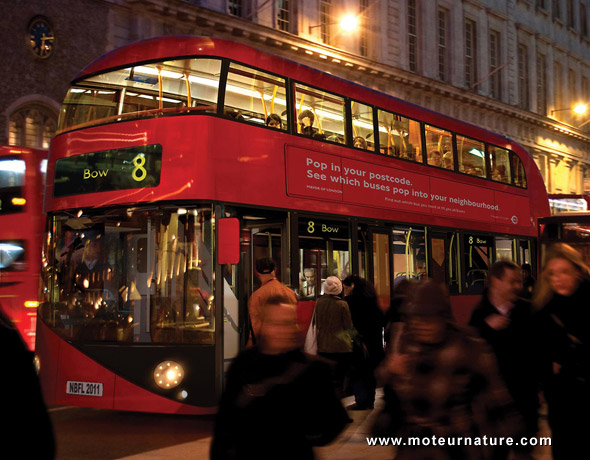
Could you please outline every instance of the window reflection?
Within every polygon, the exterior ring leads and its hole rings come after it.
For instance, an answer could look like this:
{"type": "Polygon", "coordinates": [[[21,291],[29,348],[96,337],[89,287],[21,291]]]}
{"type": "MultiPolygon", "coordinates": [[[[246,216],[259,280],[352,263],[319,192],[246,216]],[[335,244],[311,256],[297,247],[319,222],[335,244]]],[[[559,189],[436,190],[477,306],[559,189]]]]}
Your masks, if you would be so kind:
{"type": "Polygon", "coordinates": [[[211,213],[209,208],[141,211],[137,210],[121,210],[76,218],[58,215],[53,218],[53,246],[48,248],[49,260],[45,275],[48,299],[41,309],[43,319],[60,334],[72,340],[153,343],[179,343],[212,344],[214,339],[214,319],[211,248],[211,213]]]}

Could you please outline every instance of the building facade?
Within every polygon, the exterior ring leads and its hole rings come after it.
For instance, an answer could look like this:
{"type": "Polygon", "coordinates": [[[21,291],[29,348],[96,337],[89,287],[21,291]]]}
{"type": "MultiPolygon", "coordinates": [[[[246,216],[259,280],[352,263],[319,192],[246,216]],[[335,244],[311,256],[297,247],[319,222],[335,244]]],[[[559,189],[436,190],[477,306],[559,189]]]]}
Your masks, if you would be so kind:
{"type": "Polygon", "coordinates": [[[5,19],[0,33],[6,54],[6,63],[0,81],[0,143],[47,148],[56,128],[59,106],[75,73],[97,57],[127,43],[156,36],[178,34],[214,36],[243,42],[505,135],[522,144],[533,155],[544,178],[549,193],[580,194],[590,190],[590,111],[579,115],[572,110],[577,103],[590,103],[590,0],[143,0],[1,0],[5,19]],[[358,28],[347,33],[337,24],[346,14],[358,18],[358,28]]]}

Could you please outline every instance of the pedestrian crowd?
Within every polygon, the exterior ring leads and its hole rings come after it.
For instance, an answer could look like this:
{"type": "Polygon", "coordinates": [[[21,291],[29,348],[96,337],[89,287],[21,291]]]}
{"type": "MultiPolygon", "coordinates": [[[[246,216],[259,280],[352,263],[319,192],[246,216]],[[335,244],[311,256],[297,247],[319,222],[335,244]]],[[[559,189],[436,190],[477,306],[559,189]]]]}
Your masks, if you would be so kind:
{"type": "MultiPolygon", "coordinates": [[[[373,435],[423,439],[496,438],[531,439],[537,436],[539,407],[545,401],[552,435],[553,460],[577,459],[586,451],[585,436],[590,430],[590,358],[588,349],[590,326],[590,271],[577,250],[559,242],[548,249],[538,281],[533,278],[530,265],[519,266],[509,260],[496,261],[488,270],[486,288],[467,325],[455,321],[447,287],[432,279],[406,280],[395,287],[395,294],[388,312],[381,309],[373,284],[357,275],[325,278],[312,318],[317,356],[305,353],[297,313],[297,298],[289,288],[278,281],[273,260],[258,261],[256,268],[262,285],[251,297],[249,309],[252,324],[249,345],[231,364],[220,405],[211,452],[211,459],[274,458],[313,459],[313,446],[324,445],[337,437],[351,420],[347,411],[374,410],[377,386],[383,386],[384,403],[373,417],[373,435]],[[344,409],[341,399],[353,394],[355,403],[344,409]]],[[[395,459],[466,460],[533,459],[531,446],[496,443],[485,445],[417,445],[397,446],[395,459]]]]}

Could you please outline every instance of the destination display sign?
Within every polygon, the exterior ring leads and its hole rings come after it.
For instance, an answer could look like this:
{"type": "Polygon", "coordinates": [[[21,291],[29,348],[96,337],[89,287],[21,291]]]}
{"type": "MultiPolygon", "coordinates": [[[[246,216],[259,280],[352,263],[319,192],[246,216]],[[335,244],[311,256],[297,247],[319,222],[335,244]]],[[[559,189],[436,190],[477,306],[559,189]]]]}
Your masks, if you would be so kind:
{"type": "Polygon", "coordinates": [[[162,156],[162,148],[160,144],[142,146],[108,150],[78,155],[57,160],[55,170],[53,195],[58,197],[107,191],[152,187],[159,186],[162,156]]]}

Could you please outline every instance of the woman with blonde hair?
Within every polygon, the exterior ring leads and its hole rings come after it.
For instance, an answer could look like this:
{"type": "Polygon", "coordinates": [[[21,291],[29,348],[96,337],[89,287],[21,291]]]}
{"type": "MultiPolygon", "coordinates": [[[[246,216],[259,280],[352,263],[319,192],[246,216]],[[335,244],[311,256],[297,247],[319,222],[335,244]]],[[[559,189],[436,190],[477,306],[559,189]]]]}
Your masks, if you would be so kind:
{"type": "Polygon", "coordinates": [[[545,395],[548,407],[548,419],[552,432],[552,448],[554,460],[578,458],[581,449],[585,449],[586,437],[590,430],[590,420],[587,415],[590,410],[590,354],[589,350],[590,334],[590,270],[577,250],[566,244],[558,243],[548,248],[544,268],[533,297],[534,304],[542,310],[539,312],[541,340],[545,347],[542,352],[546,373],[544,381],[545,395]]]}

